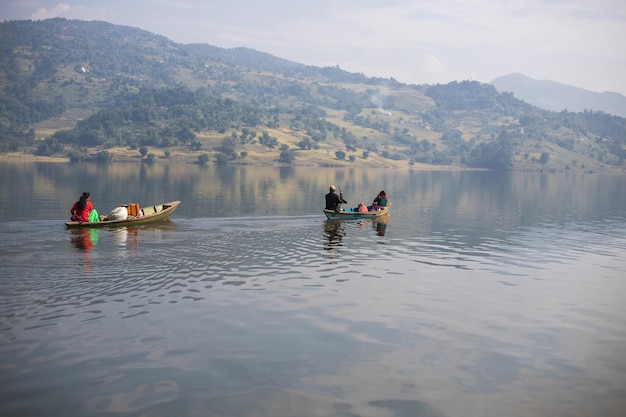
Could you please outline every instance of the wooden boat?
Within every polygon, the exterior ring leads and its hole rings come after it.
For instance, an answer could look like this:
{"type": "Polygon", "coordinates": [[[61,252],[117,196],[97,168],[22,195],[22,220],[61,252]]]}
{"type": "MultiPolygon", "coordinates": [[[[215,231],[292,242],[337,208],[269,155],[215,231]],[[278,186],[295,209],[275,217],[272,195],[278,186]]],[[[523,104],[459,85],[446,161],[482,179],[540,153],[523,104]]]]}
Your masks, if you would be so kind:
{"type": "Polygon", "coordinates": [[[123,220],[107,220],[106,216],[100,215],[101,221],[95,222],[87,222],[69,221],[64,224],[70,229],[83,228],[115,227],[122,226],[135,226],[167,220],[173,213],[179,205],[181,201],[172,201],[174,202],[165,203],[152,206],[148,206],[142,207],[139,211],[138,216],[128,216],[128,218],[123,220]]]}
{"type": "Polygon", "coordinates": [[[381,208],[375,211],[361,212],[355,210],[357,209],[351,208],[341,209],[340,213],[332,210],[323,209],[324,214],[326,215],[328,219],[339,220],[349,220],[370,219],[379,217],[387,214],[392,204],[393,203],[389,202],[386,207],[381,208]]]}

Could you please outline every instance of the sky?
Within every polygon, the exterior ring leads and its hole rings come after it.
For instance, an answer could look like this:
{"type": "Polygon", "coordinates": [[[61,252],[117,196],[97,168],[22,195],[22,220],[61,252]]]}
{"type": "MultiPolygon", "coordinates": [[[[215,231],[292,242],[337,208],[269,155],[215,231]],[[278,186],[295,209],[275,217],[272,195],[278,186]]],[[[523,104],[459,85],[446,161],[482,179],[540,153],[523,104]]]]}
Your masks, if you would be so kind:
{"type": "Polygon", "coordinates": [[[538,80],[550,80],[598,92],[608,91],[626,94],[626,1],[620,0],[344,0],[299,1],[295,0],[207,0],[1,0],[0,20],[38,20],[55,17],[85,20],[99,20],[143,29],[181,43],[202,43],[225,48],[246,47],[299,63],[323,67],[338,65],[342,69],[375,77],[391,77],[401,82],[415,84],[434,84],[470,80],[488,83],[497,77],[514,73],[521,73],[538,80]]]}

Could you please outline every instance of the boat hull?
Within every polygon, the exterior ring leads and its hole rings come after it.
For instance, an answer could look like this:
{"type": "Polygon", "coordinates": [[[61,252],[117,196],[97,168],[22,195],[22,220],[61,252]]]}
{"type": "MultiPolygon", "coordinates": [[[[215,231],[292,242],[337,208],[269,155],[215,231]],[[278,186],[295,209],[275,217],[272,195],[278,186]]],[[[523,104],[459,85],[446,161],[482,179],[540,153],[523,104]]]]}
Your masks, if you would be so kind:
{"type": "Polygon", "coordinates": [[[180,201],[172,201],[174,202],[165,203],[157,205],[144,207],[142,210],[153,209],[154,213],[144,215],[140,217],[129,218],[124,220],[117,220],[93,222],[84,222],[70,221],[65,223],[66,227],[70,229],[89,228],[132,226],[147,224],[168,220],[180,203],[180,201]]]}
{"type": "Polygon", "coordinates": [[[330,210],[324,209],[323,211],[328,219],[337,220],[353,220],[368,219],[372,219],[387,215],[390,208],[392,204],[389,201],[388,205],[380,210],[375,211],[363,212],[352,212],[343,211],[337,212],[330,210]]]}

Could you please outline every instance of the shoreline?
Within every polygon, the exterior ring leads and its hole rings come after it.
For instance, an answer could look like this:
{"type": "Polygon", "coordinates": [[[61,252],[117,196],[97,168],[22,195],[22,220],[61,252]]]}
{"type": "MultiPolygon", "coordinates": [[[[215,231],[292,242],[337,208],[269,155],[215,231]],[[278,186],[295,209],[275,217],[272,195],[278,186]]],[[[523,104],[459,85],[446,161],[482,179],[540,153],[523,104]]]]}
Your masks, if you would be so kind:
{"type": "MultiPolygon", "coordinates": [[[[241,160],[227,164],[229,166],[286,167],[301,168],[357,168],[410,170],[419,171],[489,171],[488,169],[449,165],[438,165],[416,164],[412,166],[405,161],[389,161],[389,163],[383,163],[372,161],[332,161],[319,162],[302,159],[292,164],[284,164],[273,161],[250,160],[246,161],[241,160]]],[[[105,163],[136,164],[200,165],[197,160],[197,154],[178,153],[174,156],[167,158],[162,157],[151,160],[133,155],[115,153],[114,159],[105,163]]],[[[42,156],[17,151],[17,152],[0,153],[0,162],[35,162],[58,163],[68,163],[72,162],[69,157],[55,156],[42,156]]],[[[503,172],[527,172],[569,174],[601,174],[626,175],[626,170],[600,171],[576,170],[561,171],[522,169],[513,169],[503,172]]],[[[211,166],[218,165],[214,162],[208,162],[203,166],[211,166]]],[[[94,161],[85,161],[82,163],[99,163],[94,161]]]]}
{"type": "MultiPolygon", "coordinates": [[[[463,171],[476,170],[478,169],[458,166],[445,166],[421,164],[416,164],[412,166],[408,165],[407,161],[390,161],[387,163],[381,163],[374,161],[361,161],[357,162],[349,161],[338,161],[318,162],[310,160],[302,159],[292,164],[284,164],[273,161],[264,161],[256,160],[240,161],[229,163],[230,166],[262,166],[318,168],[349,168],[354,167],[378,169],[397,169],[443,171],[463,171]]],[[[177,155],[167,158],[157,158],[150,160],[133,155],[125,155],[115,154],[114,158],[107,163],[137,163],[160,164],[183,164],[198,165],[197,155],[186,154],[178,153],[177,155]]],[[[53,163],[71,162],[69,157],[61,156],[41,156],[30,153],[19,152],[0,153],[0,161],[9,161],[18,162],[22,161],[33,162],[48,162],[53,163]]],[[[208,162],[204,165],[217,165],[213,162],[208,162]]],[[[91,161],[85,163],[98,163],[91,161]]]]}
{"type": "Polygon", "coordinates": [[[6,160],[19,161],[47,162],[68,162],[70,161],[68,157],[41,156],[31,154],[27,154],[19,152],[10,152],[8,153],[0,153],[0,161],[6,160]]]}

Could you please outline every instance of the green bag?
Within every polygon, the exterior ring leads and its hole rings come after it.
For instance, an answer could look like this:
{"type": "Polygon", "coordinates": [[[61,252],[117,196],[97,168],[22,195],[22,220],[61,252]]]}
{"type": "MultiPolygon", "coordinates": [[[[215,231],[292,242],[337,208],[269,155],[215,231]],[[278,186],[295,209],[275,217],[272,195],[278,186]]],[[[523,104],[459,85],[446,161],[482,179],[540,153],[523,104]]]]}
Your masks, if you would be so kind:
{"type": "Polygon", "coordinates": [[[91,211],[90,209],[88,220],[90,222],[96,222],[100,221],[98,212],[94,209],[92,209],[91,211]]]}

